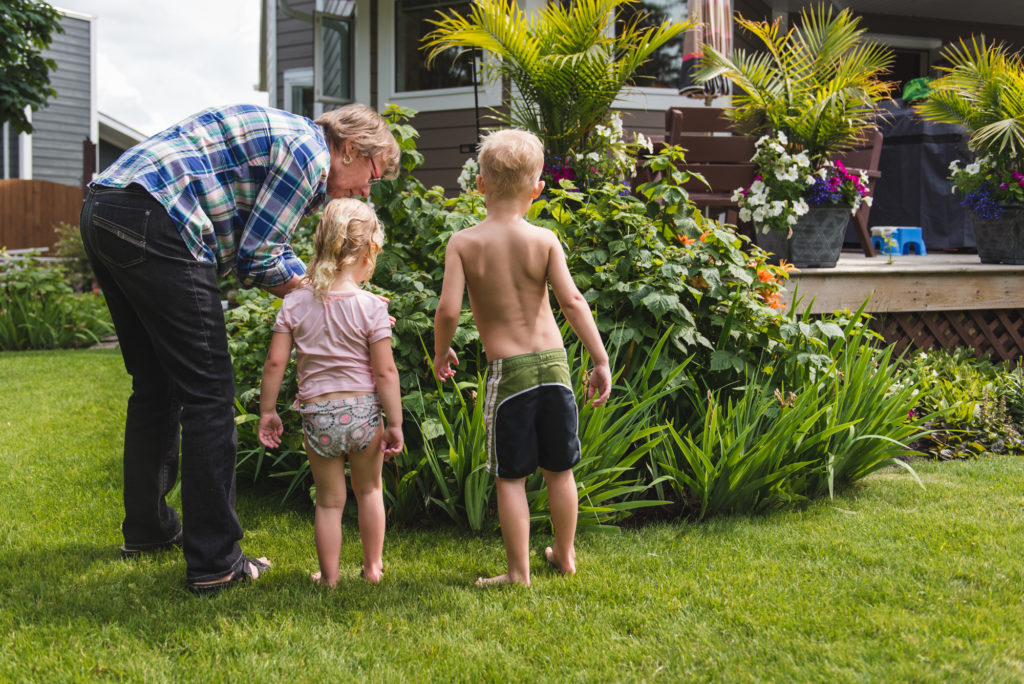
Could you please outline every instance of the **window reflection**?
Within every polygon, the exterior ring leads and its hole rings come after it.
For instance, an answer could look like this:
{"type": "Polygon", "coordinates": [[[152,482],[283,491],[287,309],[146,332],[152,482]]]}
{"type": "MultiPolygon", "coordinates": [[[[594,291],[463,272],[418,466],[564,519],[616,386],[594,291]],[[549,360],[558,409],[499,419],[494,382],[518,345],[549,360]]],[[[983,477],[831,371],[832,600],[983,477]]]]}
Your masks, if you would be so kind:
{"type": "Polygon", "coordinates": [[[431,0],[397,0],[396,5],[396,71],[395,76],[396,90],[402,92],[468,86],[473,85],[472,66],[469,53],[456,58],[458,50],[453,48],[437,56],[428,69],[425,63],[425,53],[419,49],[422,37],[435,28],[426,19],[437,19],[439,10],[447,13],[454,11],[465,17],[472,2],[438,2],[431,0]]]}

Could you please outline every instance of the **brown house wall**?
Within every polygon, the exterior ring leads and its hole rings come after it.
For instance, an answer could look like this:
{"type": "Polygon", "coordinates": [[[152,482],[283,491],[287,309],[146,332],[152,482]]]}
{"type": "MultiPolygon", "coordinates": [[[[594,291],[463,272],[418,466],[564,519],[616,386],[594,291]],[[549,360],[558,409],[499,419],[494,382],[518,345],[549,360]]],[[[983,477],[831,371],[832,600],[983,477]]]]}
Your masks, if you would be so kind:
{"type": "Polygon", "coordinates": [[[973,35],[983,35],[988,39],[1006,42],[1015,50],[1024,49],[1024,33],[1020,26],[1009,26],[968,22],[959,22],[921,17],[903,17],[884,15],[862,14],[862,25],[871,32],[878,33],[939,38],[945,44],[958,42],[961,38],[968,40],[973,35]]]}

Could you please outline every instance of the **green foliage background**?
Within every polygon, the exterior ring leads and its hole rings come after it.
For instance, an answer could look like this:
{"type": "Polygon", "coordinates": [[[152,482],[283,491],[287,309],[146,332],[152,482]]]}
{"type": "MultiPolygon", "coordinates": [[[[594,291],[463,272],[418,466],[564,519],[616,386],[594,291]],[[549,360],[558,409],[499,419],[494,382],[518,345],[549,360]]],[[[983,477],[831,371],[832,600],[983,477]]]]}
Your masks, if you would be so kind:
{"type": "MultiPolygon", "coordinates": [[[[893,395],[888,384],[895,370],[890,356],[878,351],[859,314],[812,319],[783,313],[779,294],[788,270],[765,263],[768,255],[735,232],[695,211],[681,185],[689,178],[676,167],[683,151],[671,148],[651,160],[661,178],[631,194],[617,182],[593,183],[584,193],[565,181],[534,204],[527,218],[559,234],[575,281],[593,308],[612,357],[616,384],[611,402],[600,409],[581,405],[580,426],[585,458],[575,470],[581,499],[581,525],[612,527],[639,510],[698,518],[710,512],[758,510],[769,501],[793,502],[833,491],[892,461],[900,450],[891,446],[919,435],[920,424],[908,420],[910,393],[893,395]],[[687,436],[708,433],[708,407],[716,407],[714,421],[739,419],[750,401],[760,422],[735,425],[739,435],[759,430],[761,449],[721,455],[707,439],[688,447],[687,436]],[[759,458],[792,447],[801,442],[799,469],[759,458]],[[804,433],[772,427],[805,414],[804,433]],[[769,469],[770,489],[761,492],[759,468],[769,469]],[[752,487],[753,500],[737,494],[752,487]],[[724,469],[723,458],[741,461],[724,469]]],[[[486,361],[467,305],[455,346],[462,362],[455,387],[441,387],[433,377],[427,352],[443,274],[444,247],[451,234],[484,218],[483,198],[472,190],[447,199],[440,188],[426,188],[413,174],[423,161],[416,149],[416,131],[404,122],[412,113],[393,106],[384,112],[403,151],[402,177],[373,185],[372,199],[388,235],[370,289],[390,298],[389,312],[396,318],[392,342],[402,383],[407,449],[384,469],[390,520],[410,524],[451,522],[478,532],[496,526],[494,488],[484,469],[483,426],[479,404],[486,361]]],[[[310,482],[297,414],[288,408],[296,386],[293,369],[287,374],[278,409],[286,425],[283,447],[270,453],[255,441],[260,374],[279,300],[261,293],[245,293],[227,315],[238,385],[240,471],[247,477],[284,479],[287,495],[306,490],[310,482]]],[[[533,520],[540,526],[547,518],[546,494],[539,474],[526,482],[533,520]]],[[[585,396],[583,382],[589,362],[565,326],[577,397],[585,396]]],[[[299,256],[308,256],[313,220],[305,222],[294,240],[299,256]]]]}

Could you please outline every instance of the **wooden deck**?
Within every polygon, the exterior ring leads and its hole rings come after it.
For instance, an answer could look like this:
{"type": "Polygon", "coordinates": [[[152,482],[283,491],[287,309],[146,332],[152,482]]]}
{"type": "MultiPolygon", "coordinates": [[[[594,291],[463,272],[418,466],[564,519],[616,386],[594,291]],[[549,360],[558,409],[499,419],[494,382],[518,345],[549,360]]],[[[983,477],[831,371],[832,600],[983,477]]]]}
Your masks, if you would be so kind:
{"type": "Polygon", "coordinates": [[[846,308],[856,310],[870,296],[866,310],[875,313],[977,309],[1024,308],[1024,266],[982,264],[976,254],[931,254],[923,256],[896,256],[890,261],[887,256],[866,257],[860,252],[844,251],[835,268],[810,268],[792,272],[786,302],[792,306],[794,289],[800,302],[797,308],[802,311],[809,305],[812,313],[824,313],[846,308]]]}
{"type": "Polygon", "coordinates": [[[786,303],[799,312],[826,313],[842,309],[856,310],[868,299],[865,309],[876,317],[876,329],[900,348],[971,347],[979,355],[987,354],[1004,361],[1024,358],[1024,266],[982,264],[976,254],[935,253],[924,256],[897,256],[891,260],[886,256],[866,257],[860,252],[844,251],[836,267],[828,269],[803,269],[792,273],[786,292],[786,303]]]}

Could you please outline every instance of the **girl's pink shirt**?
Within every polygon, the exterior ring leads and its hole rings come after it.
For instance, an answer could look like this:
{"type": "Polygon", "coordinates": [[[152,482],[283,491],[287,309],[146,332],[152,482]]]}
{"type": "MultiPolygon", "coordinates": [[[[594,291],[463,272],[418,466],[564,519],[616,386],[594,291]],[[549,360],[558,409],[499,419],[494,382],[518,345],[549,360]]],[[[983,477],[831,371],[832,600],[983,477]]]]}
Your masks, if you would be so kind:
{"type": "Polygon", "coordinates": [[[377,296],[363,290],[329,293],[325,302],[316,296],[312,288],[304,287],[286,295],[273,327],[274,332],[290,332],[297,352],[298,392],[295,403],[302,403],[313,397],[332,392],[375,392],[376,388],[370,358],[370,344],[392,336],[386,302],[377,296]]]}

